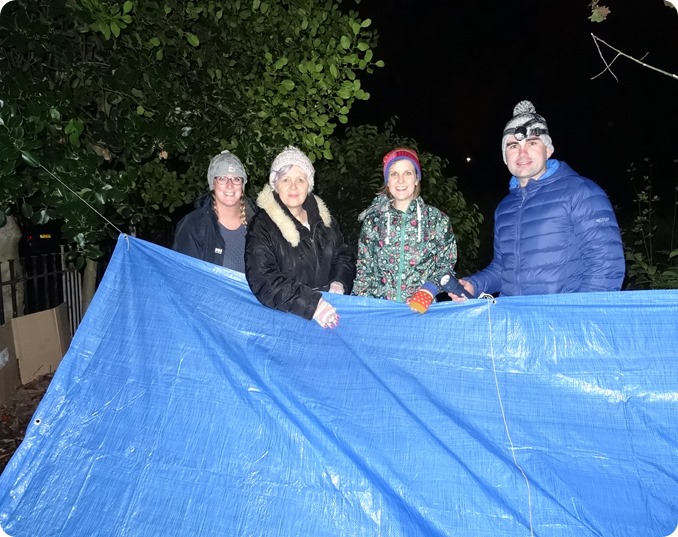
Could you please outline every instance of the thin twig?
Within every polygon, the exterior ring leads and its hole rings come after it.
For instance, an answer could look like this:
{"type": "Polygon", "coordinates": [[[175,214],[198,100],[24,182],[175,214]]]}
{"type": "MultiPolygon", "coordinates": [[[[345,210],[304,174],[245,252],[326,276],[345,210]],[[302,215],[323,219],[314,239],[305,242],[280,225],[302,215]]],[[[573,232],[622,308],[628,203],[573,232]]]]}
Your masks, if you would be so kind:
{"type": "Polygon", "coordinates": [[[610,68],[612,64],[619,56],[619,54],[608,64],[603,55],[598,43],[596,36],[593,34],[591,34],[594,39],[594,43],[602,60],[605,65],[605,69],[590,79],[593,80],[603,74],[608,70],[615,79],[618,84],[619,81],[617,77],[610,68]]]}
{"type": "MultiPolygon", "coordinates": [[[[678,75],[655,67],[646,63],[640,59],[638,59],[625,53],[610,45],[603,40],[599,38],[592,33],[591,35],[594,40],[600,56],[606,67],[603,71],[591,79],[596,78],[608,70],[618,83],[618,79],[615,74],[611,71],[610,67],[619,56],[622,56],[642,65],[642,66],[668,76],[678,81],[678,75]],[[617,56],[609,63],[605,60],[599,47],[598,42],[602,43],[617,53],[617,56]]],[[[645,58],[646,54],[643,58],[645,58]]]]}

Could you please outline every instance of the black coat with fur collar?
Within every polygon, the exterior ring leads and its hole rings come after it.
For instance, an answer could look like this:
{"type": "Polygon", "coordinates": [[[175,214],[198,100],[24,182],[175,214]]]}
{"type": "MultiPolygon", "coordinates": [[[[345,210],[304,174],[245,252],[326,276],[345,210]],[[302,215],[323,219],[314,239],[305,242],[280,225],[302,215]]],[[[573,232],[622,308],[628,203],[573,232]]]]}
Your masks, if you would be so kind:
{"type": "Polygon", "coordinates": [[[266,185],[257,198],[258,209],[248,229],[245,252],[246,278],[253,293],[262,304],[271,308],[295,314],[311,320],[321,296],[321,291],[327,291],[331,282],[337,281],[343,284],[345,293],[350,294],[355,274],[355,259],[345,241],[337,223],[322,200],[316,196],[309,195],[302,206],[307,212],[310,231],[295,219],[270,186],[266,185]]]}

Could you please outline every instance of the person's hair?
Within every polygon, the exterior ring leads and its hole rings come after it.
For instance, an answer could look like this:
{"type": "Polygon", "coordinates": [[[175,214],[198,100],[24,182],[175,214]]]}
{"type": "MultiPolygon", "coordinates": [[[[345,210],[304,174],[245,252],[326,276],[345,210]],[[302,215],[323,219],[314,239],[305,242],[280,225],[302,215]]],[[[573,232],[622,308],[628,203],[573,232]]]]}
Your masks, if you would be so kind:
{"type": "MultiPolygon", "coordinates": [[[[388,183],[385,183],[379,190],[376,194],[382,194],[386,195],[390,199],[394,199],[388,187],[388,183]]],[[[420,196],[421,190],[421,180],[418,180],[415,185],[413,196],[413,200],[420,196]]]]}
{"type": "MultiPolygon", "coordinates": [[[[243,184],[243,193],[240,199],[240,218],[241,224],[245,227],[247,227],[246,204],[244,196],[244,182],[243,184]]],[[[213,210],[218,220],[219,216],[216,201],[215,195],[216,195],[214,191],[212,191],[213,210]]]]}
{"type": "Polygon", "coordinates": [[[241,222],[244,227],[247,227],[246,207],[246,203],[244,197],[244,192],[242,197],[241,195],[240,202],[240,214],[241,222]]]}
{"type": "Polygon", "coordinates": [[[270,175],[273,177],[272,184],[273,188],[277,191],[277,185],[280,178],[286,173],[290,170],[293,164],[285,164],[277,170],[273,170],[270,175]]]}

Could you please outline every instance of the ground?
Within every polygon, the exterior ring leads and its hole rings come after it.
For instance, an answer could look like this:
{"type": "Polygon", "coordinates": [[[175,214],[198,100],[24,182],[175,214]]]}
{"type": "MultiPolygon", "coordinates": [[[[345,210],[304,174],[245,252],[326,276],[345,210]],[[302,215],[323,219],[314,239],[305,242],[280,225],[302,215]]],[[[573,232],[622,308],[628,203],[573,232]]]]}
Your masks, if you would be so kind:
{"type": "Polygon", "coordinates": [[[10,401],[0,402],[0,474],[3,470],[22,441],[27,427],[53,376],[52,372],[20,387],[10,401]]]}

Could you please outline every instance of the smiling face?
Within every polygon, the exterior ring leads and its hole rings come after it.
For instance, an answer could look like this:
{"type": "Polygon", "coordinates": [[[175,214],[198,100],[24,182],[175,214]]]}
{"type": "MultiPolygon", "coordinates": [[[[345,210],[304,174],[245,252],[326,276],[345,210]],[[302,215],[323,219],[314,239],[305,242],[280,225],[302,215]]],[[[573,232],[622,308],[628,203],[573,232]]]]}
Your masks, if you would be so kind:
{"type": "Polygon", "coordinates": [[[277,181],[275,187],[278,194],[281,200],[290,211],[295,215],[295,211],[300,210],[308,194],[309,186],[307,176],[303,169],[296,165],[292,165],[289,170],[282,175],[277,181]]]}
{"type": "Polygon", "coordinates": [[[237,206],[239,206],[244,190],[244,182],[241,177],[238,185],[234,183],[233,178],[239,176],[231,175],[222,176],[216,177],[214,181],[214,198],[217,205],[226,208],[237,206]]]}
{"type": "Polygon", "coordinates": [[[397,210],[405,211],[409,205],[409,203],[417,197],[418,193],[418,185],[419,181],[414,164],[409,159],[402,159],[391,164],[388,173],[388,190],[393,200],[393,205],[397,210]]]}
{"type": "Polygon", "coordinates": [[[518,179],[521,186],[524,187],[530,179],[537,179],[545,173],[546,169],[546,162],[553,152],[553,150],[547,147],[541,139],[537,137],[532,137],[519,141],[512,135],[507,140],[505,150],[506,162],[510,173],[518,179]]]}

